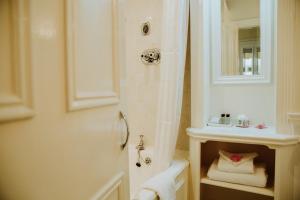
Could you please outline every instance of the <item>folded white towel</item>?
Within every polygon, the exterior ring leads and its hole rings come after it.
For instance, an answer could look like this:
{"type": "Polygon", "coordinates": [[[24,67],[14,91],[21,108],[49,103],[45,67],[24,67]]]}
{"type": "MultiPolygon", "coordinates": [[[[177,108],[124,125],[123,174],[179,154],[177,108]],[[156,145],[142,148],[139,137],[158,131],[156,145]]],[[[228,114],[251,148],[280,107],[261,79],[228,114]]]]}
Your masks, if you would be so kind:
{"type": "MultiPolygon", "coordinates": [[[[153,192],[158,196],[160,200],[175,200],[176,198],[176,192],[175,181],[175,177],[170,175],[170,174],[167,169],[167,171],[161,173],[153,177],[144,183],[142,186],[143,189],[152,191],[153,192]]],[[[144,199],[140,197],[139,199],[143,200],[144,199]]]]}
{"type": "Polygon", "coordinates": [[[224,151],[220,150],[219,153],[220,157],[218,161],[218,168],[220,171],[238,173],[254,173],[254,158],[259,155],[256,153],[231,153],[224,151]]]}
{"type": "Polygon", "coordinates": [[[230,162],[229,162],[222,157],[220,156],[217,167],[218,167],[218,170],[226,172],[237,173],[248,173],[253,174],[255,168],[253,163],[253,159],[242,163],[239,165],[234,165],[230,162]]]}
{"type": "Polygon", "coordinates": [[[218,160],[216,159],[209,168],[207,176],[211,179],[214,180],[240,184],[252,186],[261,187],[265,187],[267,183],[267,176],[265,167],[262,165],[256,166],[253,174],[232,173],[220,171],[217,166],[218,160]]]}
{"type": "Polygon", "coordinates": [[[225,160],[232,164],[233,165],[237,166],[246,162],[250,160],[251,161],[252,159],[252,162],[254,158],[258,156],[258,154],[256,153],[231,153],[224,151],[220,150],[219,153],[220,157],[221,157],[225,160]],[[234,161],[233,162],[232,157],[237,157],[235,156],[242,158],[238,161],[234,161]]]}

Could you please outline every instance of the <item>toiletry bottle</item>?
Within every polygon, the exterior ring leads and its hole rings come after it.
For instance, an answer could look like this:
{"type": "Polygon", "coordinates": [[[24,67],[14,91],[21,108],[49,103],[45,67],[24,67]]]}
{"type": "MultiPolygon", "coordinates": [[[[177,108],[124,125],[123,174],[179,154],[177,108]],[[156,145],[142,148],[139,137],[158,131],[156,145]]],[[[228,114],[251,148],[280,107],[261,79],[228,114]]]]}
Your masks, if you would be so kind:
{"type": "Polygon", "coordinates": [[[225,119],[226,115],[224,113],[222,114],[221,115],[220,122],[221,124],[225,124],[225,119]]]}
{"type": "Polygon", "coordinates": [[[230,114],[226,114],[225,119],[225,124],[229,125],[231,123],[231,119],[230,114]]]}

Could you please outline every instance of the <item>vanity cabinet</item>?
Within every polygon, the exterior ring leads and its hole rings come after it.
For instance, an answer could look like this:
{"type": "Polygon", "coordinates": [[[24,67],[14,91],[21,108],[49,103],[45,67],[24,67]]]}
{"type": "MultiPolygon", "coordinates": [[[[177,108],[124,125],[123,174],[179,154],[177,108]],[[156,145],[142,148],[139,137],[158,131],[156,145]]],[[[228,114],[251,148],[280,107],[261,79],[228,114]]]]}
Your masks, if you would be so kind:
{"type": "Polygon", "coordinates": [[[246,129],[236,128],[228,128],[206,127],[201,129],[193,128],[188,129],[187,132],[190,138],[190,161],[192,177],[192,200],[218,200],[222,199],[241,200],[296,200],[294,197],[295,194],[293,190],[294,186],[294,167],[297,161],[299,146],[299,136],[278,134],[270,130],[260,130],[253,128],[246,129]],[[215,158],[218,158],[218,150],[225,150],[231,152],[256,152],[260,155],[256,159],[256,161],[266,163],[266,168],[268,176],[267,186],[262,188],[212,180],[207,177],[207,170],[215,158]]]}
{"type": "Polygon", "coordinates": [[[255,1],[251,0],[241,1],[213,0],[190,0],[191,46],[191,125],[198,128],[191,128],[187,130],[190,140],[190,159],[192,179],[192,200],[242,200],[265,200],[269,199],[278,200],[300,200],[300,159],[299,137],[300,133],[299,100],[299,57],[297,53],[299,49],[299,23],[300,0],[263,0],[255,1]],[[224,149],[232,152],[253,151],[260,153],[259,159],[267,163],[268,183],[266,188],[261,188],[209,180],[206,175],[207,170],[214,158],[218,156],[218,149],[224,149]],[[236,124],[237,115],[244,114],[250,119],[252,125],[265,123],[269,126],[275,124],[278,132],[287,134],[278,134],[276,130],[268,129],[260,130],[253,128],[242,129],[233,127],[228,128],[204,127],[210,120],[221,115],[223,113],[230,113],[232,118],[232,124],[236,124]]]}

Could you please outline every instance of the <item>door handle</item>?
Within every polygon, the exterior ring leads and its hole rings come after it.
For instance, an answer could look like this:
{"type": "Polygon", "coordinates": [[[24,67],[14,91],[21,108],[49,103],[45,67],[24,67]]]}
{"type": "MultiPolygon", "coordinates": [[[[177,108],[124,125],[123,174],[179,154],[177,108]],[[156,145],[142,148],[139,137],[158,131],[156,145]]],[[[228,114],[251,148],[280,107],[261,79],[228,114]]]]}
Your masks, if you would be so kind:
{"type": "Polygon", "coordinates": [[[122,144],[121,145],[121,149],[123,150],[126,146],[128,142],[130,134],[129,126],[128,123],[127,119],[125,115],[122,111],[120,111],[120,115],[121,121],[122,119],[125,123],[126,127],[126,139],[124,143],[122,144]]]}

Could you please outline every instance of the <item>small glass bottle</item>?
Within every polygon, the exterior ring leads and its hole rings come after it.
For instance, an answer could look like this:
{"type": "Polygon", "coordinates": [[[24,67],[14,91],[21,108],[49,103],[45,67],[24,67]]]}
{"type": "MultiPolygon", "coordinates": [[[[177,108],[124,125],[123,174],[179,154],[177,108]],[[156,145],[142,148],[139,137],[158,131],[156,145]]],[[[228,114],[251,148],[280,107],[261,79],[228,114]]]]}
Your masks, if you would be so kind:
{"type": "Polygon", "coordinates": [[[220,122],[221,124],[225,124],[225,120],[226,116],[223,112],[223,114],[221,114],[220,122]]]}
{"type": "Polygon", "coordinates": [[[225,119],[225,124],[229,125],[231,123],[231,119],[230,114],[226,114],[225,119]]]}

